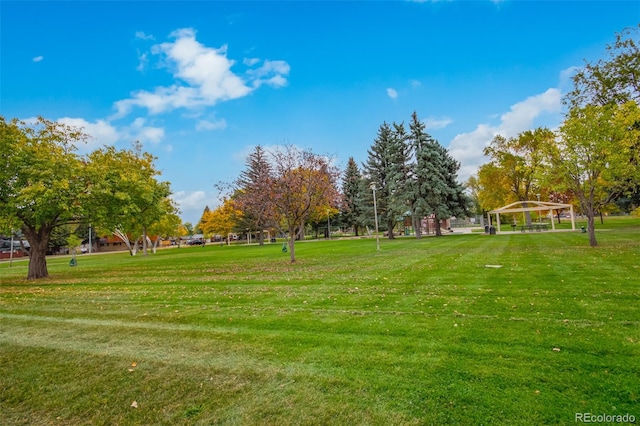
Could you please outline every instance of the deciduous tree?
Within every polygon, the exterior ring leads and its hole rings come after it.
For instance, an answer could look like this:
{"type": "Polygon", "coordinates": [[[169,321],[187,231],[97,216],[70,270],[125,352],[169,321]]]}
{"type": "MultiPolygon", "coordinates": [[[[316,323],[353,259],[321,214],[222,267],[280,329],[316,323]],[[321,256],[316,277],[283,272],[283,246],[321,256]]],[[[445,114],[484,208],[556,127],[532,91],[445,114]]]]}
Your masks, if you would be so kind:
{"type": "Polygon", "coordinates": [[[290,261],[295,263],[295,239],[300,235],[305,224],[312,214],[319,208],[337,208],[339,204],[339,193],[337,189],[338,170],[330,164],[329,160],[310,151],[301,150],[292,146],[288,146],[284,148],[273,152],[274,160],[273,180],[271,192],[276,214],[281,218],[281,222],[288,233],[290,261]]]}
{"type": "Polygon", "coordinates": [[[549,160],[560,179],[559,190],[570,191],[579,199],[583,213],[587,216],[590,246],[597,246],[594,218],[598,211],[628,189],[630,185],[640,180],[640,153],[638,146],[640,139],[640,129],[636,126],[640,119],[640,109],[634,100],[621,105],[610,104],[602,106],[596,105],[587,105],[581,108],[572,108],[560,129],[557,144],[550,146],[548,150],[549,160]]]}
{"type": "Polygon", "coordinates": [[[230,235],[229,234],[235,231],[243,216],[243,211],[239,208],[239,204],[234,197],[226,197],[220,206],[203,214],[201,221],[201,226],[204,233],[211,235],[220,235],[226,238],[230,235]]]}
{"type": "MultiPolygon", "coordinates": [[[[543,167],[543,148],[547,145],[552,143],[555,136],[553,132],[545,128],[538,128],[533,131],[524,131],[514,138],[505,138],[499,135],[495,137],[489,146],[485,148],[484,153],[490,157],[493,167],[485,171],[485,178],[490,176],[493,180],[492,185],[503,186],[510,194],[506,202],[522,201],[526,202],[533,199],[535,193],[540,193],[540,178],[543,167]]],[[[527,224],[531,224],[531,215],[527,211],[525,215],[527,224]]],[[[498,194],[502,190],[493,188],[494,194],[498,194]]]]}
{"type": "Polygon", "coordinates": [[[46,253],[50,237],[55,228],[75,220],[82,212],[82,200],[86,196],[85,165],[76,153],[76,145],[86,141],[87,136],[79,130],[41,117],[35,122],[29,124],[15,120],[7,122],[4,117],[0,117],[0,203],[2,207],[0,213],[6,220],[18,222],[29,244],[29,263],[27,279],[35,279],[47,277],[46,253]]]}

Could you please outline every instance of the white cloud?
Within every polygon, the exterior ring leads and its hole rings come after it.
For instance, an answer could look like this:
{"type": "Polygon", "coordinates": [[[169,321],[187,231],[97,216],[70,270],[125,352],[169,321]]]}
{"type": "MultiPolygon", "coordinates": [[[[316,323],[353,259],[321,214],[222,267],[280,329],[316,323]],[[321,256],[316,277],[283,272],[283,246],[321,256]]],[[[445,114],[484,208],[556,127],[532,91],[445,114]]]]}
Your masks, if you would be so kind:
{"type": "Polygon", "coordinates": [[[265,84],[275,87],[282,87],[286,85],[287,81],[285,77],[290,73],[290,66],[284,61],[275,61],[265,60],[262,66],[256,69],[247,70],[247,74],[253,78],[253,87],[257,88],[264,84],[265,84]]]}
{"type": "Polygon", "coordinates": [[[461,163],[461,169],[459,173],[459,179],[464,182],[470,175],[474,174],[479,166],[487,161],[482,151],[491,142],[497,134],[508,138],[517,136],[521,132],[532,129],[533,122],[543,114],[559,113],[561,109],[561,94],[558,89],[552,88],[541,94],[530,97],[511,106],[510,111],[500,115],[500,125],[492,126],[488,124],[479,124],[473,132],[459,134],[452,140],[449,146],[449,153],[461,163]]]}
{"type": "Polygon", "coordinates": [[[57,120],[60,123],[82,129],[84,133],[88,134],[91,138],[86,145],[78,146],[80,152],[89,152],[103,145],[114,145],[120,138],[120,133],[115,127],[106,121],[99,119],[94,122],[90,122],[82,118],[63,117],[57,120]]]}
{"type": "Polygon", "coordinates": [[[560,72],[560,77],[559,88],[562,89],[572,86],[573,82],[573,77],[577,71],[581,70],[581,67],[576,66],[572,66],[566,69],[565,69],[560,72]]]}
{"type": "Polygon", "coordinates": [[[194,226],[199,221],[203,210],[206,205],[213,207],[209,202],[212,197],[208,197],[204,191],[179,191],[171,195],[172,200],[175,202],[179,209],[181,214],[180,214],[184,221],[191,222],[194,226]]]}
{"type": "Polygon", "coordinates": [[[160,142],[164,136],[165,132],[163,128],[159,127],[149,126],[144,118],[137,118],[128,126],[117,127],[105,120],[99,119],[94,122],[90,122],[82,118],[76,118],[64,117],[57,120],[58,122],[81,129],[87,134],[92,137],[88,144],[79,147],[80,151],[84,152],[88,152],[104,145],[113,145],[120,141],[129,141],[138,140],[143,143],[151,143],[156,144],[160,142]]]}
{"type": "Polygon", "coordinates": [[[117,112],[113,118],[120,118],[129,113],[135,107],[145,108],[152,114],[158,114],[181,108],[187,109],[214,105],[219,102],[244,97],[263,84],[279,87],[285,86],[290,67],[286,62],[266,60],[260,68],[248,70],[245,77],[235,74],[231,69],[235,62],[227,57],[227,46],[225,45],[217,49],[205,46],[195,39],[196,31],[190,27],[173,31],[170,36],[174,41],[153,45],[151,53],[160,57],[163,66],[171,70],[176,81],[173,85],[156,87],[153,91],[141,90],[132,93],[132,98],[117,101],[114,105],[117,112]]]}
{"type": "Polygon", "coordinates": [[[244,58],[243,61],[244,64],[248,66],[253,66],[260,62],[260,59],[258,58],[244,58]]]}
{"type": "Polygon", "coordinates": [[[36,63],[39,62],[40,62],[45,58],[42,56],[37,56],[33,58],[32,61],[36,63]]]}
{"type": "Polygon", "coordinates": [[[206,120],[201,120],[197,123],[196,128],[196,130],[201,131],[213,130],[217,130],[226,128],[227,124],[225,120],[221,118],[221,120],[212,121],[206,120]]]}
{"type": "Polygon", "coordinates": [[[421,87],[422,85],[422,83],[420,81],[416,80],[410,80],[409,85],[410,83],[411,88],[416,89],[421,87]]]}
{"type": "Polygon", "coordinates": [[[387,88],[386,91],[388,96],[392,99],[397,99],[398,95],[397,91],[395,89],[391,88],[387,88]]]}
{"type": "Polygon", "coordinates": [[[446,128],[449,124],[453,123],[453,120],[449,118],[445,117],[439,119],[431,116],[429,117],[428,118],[424,120],[425,128],[429,130],[440,129],[446,128]]]}
{"type": "Polygon", "coordinates": [[[147,53],[142,53],[138,52],[138,56],[139,62],[138,66],[136,68],[137,71],[141,72],[145,70],[148,63],[148,58],[147,53]]]}
{"type": "Polygon", "coordinates": [[[501,124],[499,128],[500,134],[506,137],[511,137],[515,136],[519,133],[530,128],[536,118],[543,113],[556,113],[561,111],[561,93],[557,88],[552,88],[541,94],[527,98],[526,100],[515,104],[511,106],[511,110],[501,116],[501,124]]]}
{"type": "Polygon", "coordinates": [[[146,40],[155,40],[154,36],[145,34],[143,31],[138,31],[134,34],[137,39],[146,40]]]}
{"type": "Polygon", "coordinates": [[[123,139],[137,140],[143,143],[149,142],[153,144],[159,143],[163,138],[165,133],[164,128],[151,126],[146,125],[146,119],[142,118],[137,118],[128,126],[123,128],[123,139]]]}

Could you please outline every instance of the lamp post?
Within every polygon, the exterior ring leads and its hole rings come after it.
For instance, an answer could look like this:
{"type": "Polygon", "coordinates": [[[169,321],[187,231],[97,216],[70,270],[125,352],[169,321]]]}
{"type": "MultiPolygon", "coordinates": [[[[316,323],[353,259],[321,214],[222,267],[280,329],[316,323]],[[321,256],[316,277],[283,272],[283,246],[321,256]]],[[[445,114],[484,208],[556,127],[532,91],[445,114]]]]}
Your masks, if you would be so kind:
{"type": "Polygon", "coordinates": [[[379,252],[380,248],[379,238],[378,227],[377,206],[376,199],[376,184],[377,183],[373,182],[370,184],[370,188],[373,192],[374,210],[375,223],[376,241],[377,249],[379,252]]]}
{"type": "Polygon", "coordinates": [[[328,227],[328,238],[331,239],[331,234],[330,217],[330,209],[327,209],[327,213],[328,227]]]}

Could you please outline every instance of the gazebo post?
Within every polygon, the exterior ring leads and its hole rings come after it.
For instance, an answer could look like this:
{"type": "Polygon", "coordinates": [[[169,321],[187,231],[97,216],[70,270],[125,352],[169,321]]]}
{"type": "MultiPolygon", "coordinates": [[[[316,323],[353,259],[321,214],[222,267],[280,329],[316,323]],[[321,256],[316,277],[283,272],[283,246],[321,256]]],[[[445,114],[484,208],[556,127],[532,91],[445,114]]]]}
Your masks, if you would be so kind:
{"type": "Polygon", "coordinates": [[[498,213],[496,213],[497,222],[497,226],[496,231],[498,233],[500,233],[500,214],[498,213]]]}

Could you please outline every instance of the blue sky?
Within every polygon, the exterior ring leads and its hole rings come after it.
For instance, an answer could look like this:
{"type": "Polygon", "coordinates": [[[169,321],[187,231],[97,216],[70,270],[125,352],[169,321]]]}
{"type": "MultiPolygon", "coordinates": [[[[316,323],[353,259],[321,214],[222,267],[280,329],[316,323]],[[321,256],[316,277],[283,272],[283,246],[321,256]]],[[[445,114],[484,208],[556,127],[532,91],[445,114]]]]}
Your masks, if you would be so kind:
{"type": "Polygon", "coordinates": [[[82,127],[95,138],[82,152],[105,144],[129,149],[133,140],[141,140],[144,149],[154,154],[163,179],[170,181],[184,221],[197,222],[206,204],[213,207],[220,203],[213,184],[233,181],[244,167],[246,155],[256,145],[292,144],[334,157],[342,169],[350,156],[363,163],[382,122],[408,122],[413,111],[427,124],[428,131],[462,163],[460,177],[463,181],[483,162],[482,149],[497,133],[509,137],[538,126],[556,127],[562,116],[561,96],[570,88],[570,74],[579,66],[604,56],[606,44],[614,42],[615,33],[640,23],[640,1],[386,1],[291,1],[179,2],[125,1],[18,2],[0,1],[0,113],[6,118],[28,119],[39,115],[82,127]]]}

